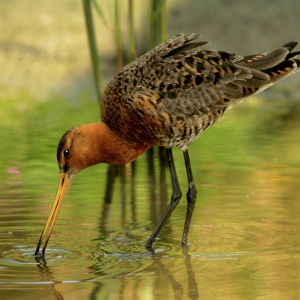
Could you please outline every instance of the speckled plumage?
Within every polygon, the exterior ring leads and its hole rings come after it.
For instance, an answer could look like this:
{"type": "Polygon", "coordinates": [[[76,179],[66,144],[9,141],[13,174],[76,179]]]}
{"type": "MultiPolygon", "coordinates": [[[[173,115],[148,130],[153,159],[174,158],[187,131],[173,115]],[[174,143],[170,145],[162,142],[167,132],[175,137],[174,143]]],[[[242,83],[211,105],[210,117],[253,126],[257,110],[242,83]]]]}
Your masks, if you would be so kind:
{"type": "Polygon", "coordinates": [[[297,53],[290,53],[297,43],[292,42],[271,52],[243,57],[223,51],[207,50],[202,50],[198,48],[210,42],[191,42],[200,36],[192,34],[180,34],[171,38],[124,67],[110,82],[105,90],[102,100],[102,119],[113,131],[129,140],[131,139],[136,141],[144,139],[156,145],[169,147],[174,146],[184,149],[205,130],[213,124],[231,107],[247,96],[252,95],[268,87],[277,81],[293,73],[299,69],[299,60],[294,59],[297,53]]]}

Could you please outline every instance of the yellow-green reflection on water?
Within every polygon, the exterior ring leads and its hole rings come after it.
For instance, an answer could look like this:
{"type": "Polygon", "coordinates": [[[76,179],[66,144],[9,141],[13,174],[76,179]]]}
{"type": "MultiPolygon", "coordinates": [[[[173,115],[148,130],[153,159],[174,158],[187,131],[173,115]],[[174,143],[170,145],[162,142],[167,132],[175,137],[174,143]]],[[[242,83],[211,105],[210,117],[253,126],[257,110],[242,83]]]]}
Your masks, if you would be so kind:
{"type": "MultiPolygon", "coordinates": [[[[159,236],[153,252],[149,252],[143,247],[155,224],[169,201],[171,193],[168,169],[166,196],[161,196],[160,177],[157,155],[155,150],[156,189],[150,190],[146,155],[141,156],[136,163],[135,188],[131,189],[132,173],[130,167],[126,167],[126,187],[117,179],[111,203],[104,203],[107,165],[97,165],[80,173],[71,187],[54,228],[45,260],[36,262],[33,253],[53,201],[58,181],[58,170],[55,157],[58,140],[69,127],[79,124],[96,121],[99,115],[98,104],[88,100],[88,94],[71,103],[63,99],[53,99],[47,103],[26,106],[26,98],[21,108],[12,102],[1,105],[0,210],[0,299],[99,299],[295,299],[299,294],[300,244],[299,221],[300,205],[299,196],[300,158],[299,154],[300,120],[299,101],[279,94],[278,99],[250,99],[246,104],[237,106],[190,147],[190,152],[198,193],[198,198],[191,226],[188,251],[184,252],[179,245],[183,227],[186,205],[184,197],[159,236]]],[[[187,191],[187,184],[182,153],[178,150],[173,150],[183,194],[187,191]]]]}

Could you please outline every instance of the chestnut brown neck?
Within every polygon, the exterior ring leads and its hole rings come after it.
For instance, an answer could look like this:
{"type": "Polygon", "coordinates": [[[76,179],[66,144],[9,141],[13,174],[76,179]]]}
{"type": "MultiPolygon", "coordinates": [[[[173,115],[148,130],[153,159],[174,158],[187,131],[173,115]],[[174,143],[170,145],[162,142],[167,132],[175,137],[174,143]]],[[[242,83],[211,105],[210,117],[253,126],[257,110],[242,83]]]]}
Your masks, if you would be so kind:
{"type": "Polygon", "coordinates": [[[80,142],[86,145],[83,145],[83,151],[85,147],[87,163],[89,165],[93,165],[98,163],[119,164],[125,164],[131,162],[151,147],[152,145],[148,143],[139,141],[134,142],[126,140],[126,137],[122,137],[116,134],[103,122],[99,122],[95,123],[78,126],[76,129],[79,135],[82,135],[83,141],[80,142]]]}

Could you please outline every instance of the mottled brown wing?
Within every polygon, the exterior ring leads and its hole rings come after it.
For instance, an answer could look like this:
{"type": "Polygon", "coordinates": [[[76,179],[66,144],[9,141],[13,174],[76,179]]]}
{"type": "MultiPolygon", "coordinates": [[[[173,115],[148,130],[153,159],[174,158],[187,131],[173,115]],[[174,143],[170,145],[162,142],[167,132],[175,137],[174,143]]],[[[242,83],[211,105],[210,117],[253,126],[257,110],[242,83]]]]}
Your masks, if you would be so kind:
{"type": "Polygon", "coordinates": [[[210,86],[221,87],[225,93],[224,97],[229,97],[230,100],[239,99],[242,94],[241,81],[247,83],[246,79],[251,79],[252,83],[259,86],[265,83],[267,76],[262,73],[253,71],[252,74],[247,68],[240,66],[236,66],[232,62],[240,58],[236,55],[224,51],[204,50],[199,51],[198,47],[209,43],[207,41],[201,42],[191,42],[200,36],[192,34],[181,34],[167,40],[128,65],[121,70],[110,82],[104,92],[102,99],[102,119],[105,121],[113,118],[116,107],[121,107],[123,102],[128,104],[136,98],[136,92],[142,88],[161,93],[161,98],[163,98],[165,92],[168,99],[175,99],[174,93],[180,96],[184,90],[191,89],[191,94],[199,86],[210,86]],[[236,81],[234,85],[228,83],[236,81]],[[254,80],[256,75],[258,80],[254,80]]]}
{"type": "MultiPolygon", "coordinates": [[[[133,94],[135,89],[140,86],[141,81],[152,82],[159,72],[161,76],[164,67],[162,63],[159,67],[158,63],[163,61],[163,56],[175,50],[180,48],[190,42],[199,37],[199,35],[191,34],[179,34],[167,40],[150,51],[135,60],[126,66],[110,81],[105,90],[101,100],[101,116],[102,120],[113,123],[114,118],[120,118],[117,114],[117,110],[122,107],[124,102],[126,103],[130,102],[130,99],[134,99],[133,94]]],[[[199,42],[198,46],[206,44],[209,42],[199,42]]],[[[192,43],[193,47],[195,47],[195,43],[192,43]]]]}
{"type": "MultiPolygon", "coordinates": [[[[224,51],[206,50],[201,50],[197,49],[198,45],[205,43],[187,43],[171,51],[158,60],[151,62],[151,68],[147,68],[145,75],[139,82],[139,90],[142,87],[157,92],[160,96],[158,102],[162,102],[159,111],[165,110],[179,117],[189,117],[192,115],[201,115],[206,114],[220,108],[224,111],[236,103],[241,99],[252,94],[259,92],[277,81],[293,73],[297,68],[297,60],[293,59],[299,52],[290,53],[298,43],[292,42],[287,44],[282,47],[263,54],[258,54],[242,57],[224,51]]],[[[135,97],[136,91],[132,91],[135,97]]]]}
{"type": "MultiPolygon", "coordinates": [[[[175,118],[188,118],[195,115],[199,116],[207,114],[216,110],[222,109],[223,112],[234,104],[243,97],[245,88],[253,88],[257,89],[269,83],[269,76],[263,72],[236,64],[235,62],[242,59],[234,54],[223,51],[207,50],[202,50],[196,49],[201,43],[187,43],[173,50],[156,60],[149,60],[147,64],[141,70],[143,75],[139,79],[136,88],[133,89],[132,94],[133,99],[137,99],[142,90],[144,95],[149,91],[154,91],[157,95],[155,100],[156,104],[161,103],[152,108],[158,112],[166,111],[175,118]]],[[[146,110],[150,113],[150,108],[146,110]]]]}
{"type": "Polygon", "coordinates": [[[293,57],[298,53],[290,53],[297,43],[293,42],[275,50],[264,54],[242,57],[224,51],[206,50],[201,50],[197,48],[209,42],[191,42],[199,36],[191,35],[178,35],[166,41],[128,65],[116,76],[112,80],[107,87],[102,98],[102,120],[108,124],[112,129],[136,138],[143,132],[147,137],[156,139],[155,143],[161,145],[175,145],[182,148],[187,145],[202,132],[222,116],[224,112],[245,97],[258,92],[269,86],[274,82],[295,72],[299,65],[298,61],[293,57]]]}

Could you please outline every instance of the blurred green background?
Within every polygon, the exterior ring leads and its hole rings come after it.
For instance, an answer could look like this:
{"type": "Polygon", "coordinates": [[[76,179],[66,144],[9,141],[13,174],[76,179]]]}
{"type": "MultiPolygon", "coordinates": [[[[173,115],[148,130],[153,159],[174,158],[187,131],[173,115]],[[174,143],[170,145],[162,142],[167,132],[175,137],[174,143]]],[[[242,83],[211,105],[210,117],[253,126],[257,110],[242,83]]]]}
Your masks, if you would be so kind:
{"type": "MultiPolygon", "coordinates": [[[[167,192],[165,197],[159,197],[159,184],[154,191],[150,189],[145,155],[137,161],[136,200],[127,188],[127,205],[119,182],[110,208],[105,207],[104,200],[107,166],[96,166],[81,173],[73,184],[60,214],[49,244],[50,250],[61,249],[70,252],[61,254],[62,260],[53,252],[49,252],[49,264],[41,270],[32,264],[32,256],[22,256],[18,250],[20,245],[32,253],[51,207],[58,179],[56,148],[61,135],[72,126],[99,120],[100,110],[95,87],[82,1],[11,0],[0,2],[0,212],[0,283],[58,281],[44,293],[42,284],[36,290],[35,298],[53,299],[55,289],[67,299],[107,299],[108,290],[112,298],[161,299],[181,289],[185,299],[198,299],[191,296],[190,289],[198,290],[203,299],[296,299],[299,294],[299,200],[300,74],[296,74],[229,111],[221,120],[190,146],[190,154],[198,192],[198,199],[190,233],[191,255],[184,256],[177,246],[180,240],[186,207],[184,198],[163,230],[157,243],[158,251],[153,257],[145,255],[143,246],[169,200],[171,189],[167,172],[167,192]],[[82,280],[82,284],[58,285],[65,279],[82,280]],[[198,285],[191,281],[192,273],[198,285]],[[26,261],[20,268],[19,260],[26,261]]],[[[151,1],[133,0],[133,16],[130,16],[129,1],[95,1],[91,1],[103,88],[122,65],[150,49],[161,39],[183,32],[194,32],[211,41],[209,48],[228,51],[243,55],[267,52],[293,40],[300,40],[300,6],[297,0],[208,1],[186,0],[151,1]],[[153,22],[157,15],[152,10],[155,5],[161,20],[153,22]],[[134,36],[134,49],[130,48],[134,36]]],[[[187,185],[182,153],[176,148],[174,152],[179,178],[184,196],[187,185]]],[[[6,299],[17,299],[21,287],[12,285],[4,290],[6,299]]],[[[30,288],[22,295],[22,299],[33,299],[30,288]]],[[[155,180],[159,181],[158,167],[155,180]]]]}

